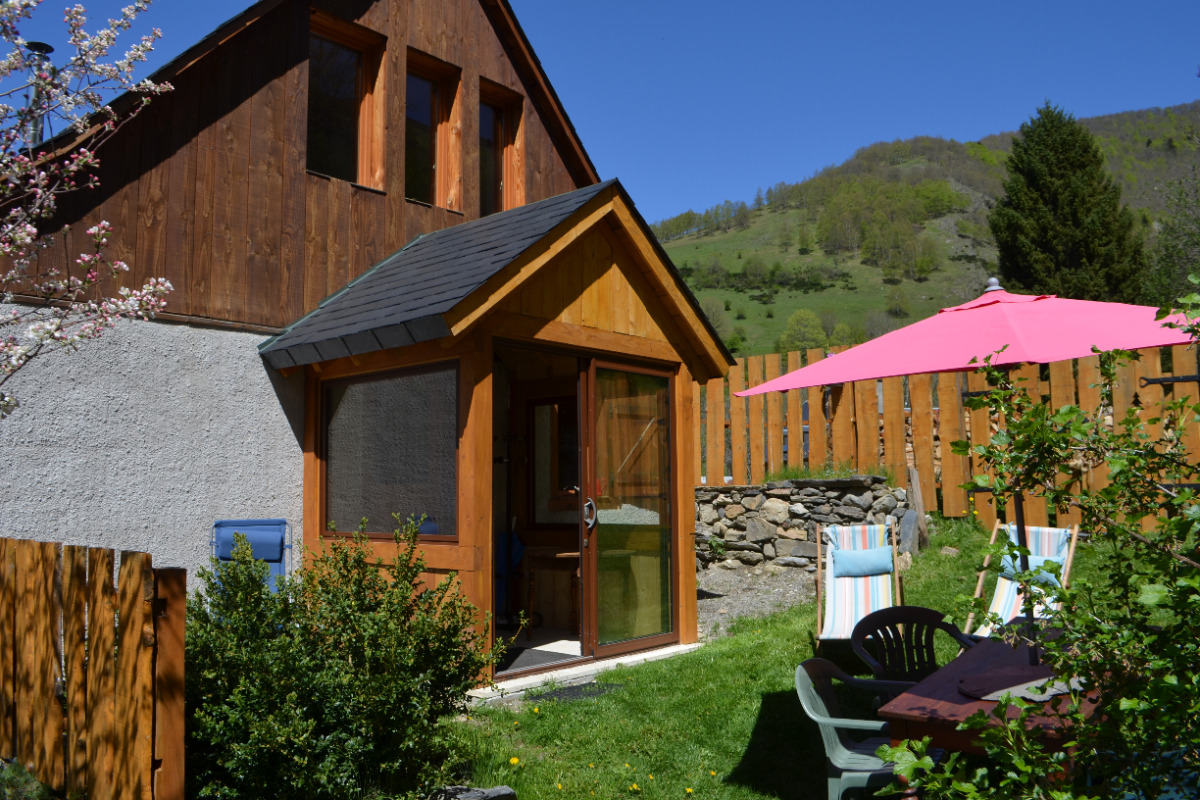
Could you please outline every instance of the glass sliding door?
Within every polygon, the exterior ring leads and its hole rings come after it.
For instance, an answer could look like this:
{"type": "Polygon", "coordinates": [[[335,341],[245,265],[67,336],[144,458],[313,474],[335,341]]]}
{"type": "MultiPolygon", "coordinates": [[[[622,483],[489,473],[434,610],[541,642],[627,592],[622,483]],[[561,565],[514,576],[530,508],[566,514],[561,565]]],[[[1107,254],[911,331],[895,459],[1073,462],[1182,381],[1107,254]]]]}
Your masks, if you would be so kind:
{"type": "Polygon", "coordinates": [[[590,489],[585,509],[585,537],[591,539],[587,570],[592,578],[591,605],[595,649],[611,652],[647,646],[646,638],[668,636],[672,633],[674,597],[671,562],[672,522],[670,471],[671,436],[670,411],[670,375],[594,363],[588,371],[588,443],[591,457],[584,460],[590,474],[584,484],[590,489]]]}

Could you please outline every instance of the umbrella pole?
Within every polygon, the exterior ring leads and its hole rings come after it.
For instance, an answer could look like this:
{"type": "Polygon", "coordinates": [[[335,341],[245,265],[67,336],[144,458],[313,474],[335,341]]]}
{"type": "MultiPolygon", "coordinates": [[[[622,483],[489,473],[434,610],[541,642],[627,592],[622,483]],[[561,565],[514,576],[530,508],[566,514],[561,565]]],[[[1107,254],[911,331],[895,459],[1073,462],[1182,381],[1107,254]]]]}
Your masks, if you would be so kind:
{"type": "MultiPolygon", "coordinates": [[[[1018,491],[1013,493],[1014,510],[1018,544],[1022,551],[1020,558],[1020,568],[1022,573],[1027,573],[1029,569],[1028,554],[1028,538],[1025,524],[1022,494],[1018,491]]],[[[1032,641],[1034,621],[1033,606],[1029,601],[1030,597],[1029,592],[1030,587],[1026,586],[1024,590],[1026,623],[1028,636],[1032,641]]],[[[1031,645],[1029,649],[1029,664],[1035,667],[1038,663],[1038,657],[1035,646],[1031,645]]]]}

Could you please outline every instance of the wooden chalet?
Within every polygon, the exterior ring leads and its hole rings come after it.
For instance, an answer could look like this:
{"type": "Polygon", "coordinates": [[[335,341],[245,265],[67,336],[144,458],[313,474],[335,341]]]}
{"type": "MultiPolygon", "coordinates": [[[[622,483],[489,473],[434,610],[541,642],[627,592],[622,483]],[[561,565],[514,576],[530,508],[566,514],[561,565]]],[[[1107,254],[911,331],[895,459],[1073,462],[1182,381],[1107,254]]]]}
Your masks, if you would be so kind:
{"type": "Polygon", "coordinates": [[[57,257],[86,250],[80,234],[93,220],[108,219],[117,232],[111,254],[132,264],[131,284],[166,276],[175,286],[164,320],[271,335],[259,349],[266,369],[302,387],[303,506],[293,524],[308,548],[367,516],[372,537],[390,542],[393,514],[425,516],[420,539],[431,573],[457,572],[468,599],[506,624],[522,609],[537,623],[508,672],[695,639],[692,382],[721,376],[733,362],[620,184],[599,177],[505,0],[263,0],[217,30],[154,76],[176,86],[127,125],[102,153],[101,190],[76,197],[64,211],[75,224],[57,257]]]}

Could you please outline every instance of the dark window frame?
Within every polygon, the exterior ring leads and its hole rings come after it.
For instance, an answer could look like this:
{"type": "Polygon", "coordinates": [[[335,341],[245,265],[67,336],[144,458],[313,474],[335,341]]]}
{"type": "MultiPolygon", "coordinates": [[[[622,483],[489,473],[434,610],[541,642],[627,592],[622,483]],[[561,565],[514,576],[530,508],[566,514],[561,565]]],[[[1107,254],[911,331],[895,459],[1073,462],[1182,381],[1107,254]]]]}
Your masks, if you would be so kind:
{"type": "Polygon", "coordinates": [[[405,90],[405,197],[407,201],[462,212],[461,69],[409,47],[407,52],[405,90]],[[410,176],[415,168],[408,142],[409,118],[409,76],[428,82],[433,87],[432,118],[432,163],[429,167],[432,173],[432,191],[415,198],[410,188],[410,176]]]}
{"type": "MultiPolygon", "coordinates": [[[[308,171],[378,190],[384,189],[383,151],[384,95],[383,56],[386,44],[386,37],[376,32],[314,9],[310,16],[310,48],[312,38],[322,39],[357,53],[359,57],[358,72],[356,80],[356,152],[354,175],[332,175],[314,168],[306,156],[308,171]]],[[[310,91],[308,113],[308,130],[312,129],[314,121],[321,118],[322,112],[313,106],[313,97],[310,91]]]]}
{"type": "Polygon", "coordinates": [[[480,216],[510,209],[524,204],[524,178],[522,171],[523,160],[520,156],[522,145],[521,141],[524,98],[519,94],[497,83],[481,78],[479,82],[479,136],[482,141],[483,106],[488,106],[498,114],[499,144],[496,163],[500,186],[491,188],[498,193],[494,198],[496,208],[490,212],[486,210],[484,194],[488,189],[483,179],[484,168],[481,147],[479,185],[480,216]]]}

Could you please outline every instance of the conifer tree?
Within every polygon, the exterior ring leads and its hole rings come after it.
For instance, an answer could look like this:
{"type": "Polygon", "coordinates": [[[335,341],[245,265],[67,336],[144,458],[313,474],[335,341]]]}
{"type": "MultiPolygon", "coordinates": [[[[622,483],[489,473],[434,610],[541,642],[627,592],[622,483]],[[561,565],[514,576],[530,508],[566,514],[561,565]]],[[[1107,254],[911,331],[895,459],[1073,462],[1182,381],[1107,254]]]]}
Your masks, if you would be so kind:
{"type": "Polygon", "coordinates": [[[1071,115],[1047,102],[1030,121],[1022,124],[1006,166],[1005,193],[987,218],[997,245],[1000,274],[1005,288],[1052,294],[1077,299],[1136,302],[1146,264],[1141,236],[1135,228],[1134,215],[1121,202],[1120,189],[1106,171],[1103,153],[1089,131],[1071,115]]]}

